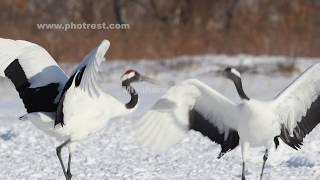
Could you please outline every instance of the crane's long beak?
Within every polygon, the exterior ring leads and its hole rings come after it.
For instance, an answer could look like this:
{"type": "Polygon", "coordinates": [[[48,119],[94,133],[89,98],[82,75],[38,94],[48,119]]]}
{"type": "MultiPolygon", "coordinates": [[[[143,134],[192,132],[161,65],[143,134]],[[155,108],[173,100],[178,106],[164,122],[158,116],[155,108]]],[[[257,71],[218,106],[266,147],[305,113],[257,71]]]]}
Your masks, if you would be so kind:
{"type": "Polygon", "coordinates": [[[226,77],[227,75],[227,73],[223,70],[217,70],[216,73],[217,76],[221,76],[226,77]]]}
{"type": "Polygon", "coordinates": [[[144,81],[152,84],[159,85],[163,85],[163,83],[156,79],[151,78],[147,76],[141,75],[140,77],[140,81],[144,81]]]}

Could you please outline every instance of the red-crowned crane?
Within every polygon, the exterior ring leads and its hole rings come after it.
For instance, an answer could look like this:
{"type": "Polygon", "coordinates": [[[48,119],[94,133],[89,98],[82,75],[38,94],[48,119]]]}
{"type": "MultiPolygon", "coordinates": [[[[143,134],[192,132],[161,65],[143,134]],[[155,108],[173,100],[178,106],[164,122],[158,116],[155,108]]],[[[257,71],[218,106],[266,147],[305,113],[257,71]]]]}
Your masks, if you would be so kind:
{"type": "Polygon", "coordinates": [[[218,92],[201,82],[195,79],[187,80],[170,88],[166,94],[156,102],[154,106],[144,115],[137,125],[137,130],[136,134],[139,141],[144,145],[151,148],[155,151],[161,152],[180,141],[190,129],[198,131],[221,146],[221,151],[218,158],[222,157],[225,153],[234,149],[240,144],[242,153],[243,164],[242,167],[242,179],[245,179],[245,164],[247,160],[249,148],[254,147],[261,146],[265,148],[265,153],[263,157],[263,164],[260,177],[262,179],[265,164],[268,158],[269,149],[275,144],[276,148],[279,146],[279,138],[292,148],[297,149],[302,145],[303,138],[315,128],[320,121],[320,64],[314,64],[284,90],[272,100],[268,101],[262,101],[250,98],[243,91],[240,73],[236,69],[228,67],[222,72],[226,77],[232,80],[242,101],[241,103],[237,104],[233,102],[218,92]]]}
{"type": "Polygon", "coordinates": [[[99,46],[91,51],[69,78],[58,65],[46,50],[38,45],[30,42],[20,40],[0,39],[0,76],[6,77],[13,83],[21,98],[28,114],[24,115],[20,119],[28,119],[37,127],[52,136],[64,142],[55,149],[66,179],[70,180],[72,176],[70,171],[71,159],[71,154],[77,142],[104,127],[111,118],[125,115],[131,112],[135,109],[138,102],[138,95],[130,83],[142,81],[151,81],[151,79],[144,76],[133,70],[126,71],[122,77],[122,86],[131,94],[131,99],[127,104],[123,104],[112,96],[102,91],[97,80],[99,68],[100,64],[105,60],[104,56],[109,48],[110,44],[108,40],[103,40],[99,46]],[[67,171],[61,158],[61,149],[66,146],[70,147],[67,171]]]}

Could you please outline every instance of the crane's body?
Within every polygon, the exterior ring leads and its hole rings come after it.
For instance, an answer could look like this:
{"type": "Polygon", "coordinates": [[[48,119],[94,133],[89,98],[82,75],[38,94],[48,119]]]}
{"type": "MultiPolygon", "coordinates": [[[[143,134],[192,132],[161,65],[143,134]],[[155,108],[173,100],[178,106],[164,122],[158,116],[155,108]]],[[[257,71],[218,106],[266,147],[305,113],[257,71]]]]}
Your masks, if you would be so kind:
{"type": "Polygon", "coordinates": [[[27,41],[4,39],[0,38],[0,76],[8,78],[12,82],[24,104],[27,114],[19,118],[22,120],[29,120],[39,129],[63,142],[63,143],[55,149],[66,179],[70,180],[72,176],[70,171],[71,161],[71,154],[73,151],[76,143],[93,133],[103,128],[107,123],[111,119],[119,116],[123,116],[133,111],[136,107],[138,103],[138,95],[130,84],[136,82],[143,81],[147,81],[151,78],[144,77],[134,70],[128,70],[122,77],[122,87],[126,88],[132,99],[126,104],[124,104],[108,94],[102,91],[97,81],[100,64],[105,61],[104,57],[110,46],[109,40],[104,40],[85,57],[80,65],[75,70],[69,78],[46,50],[38,45],[27,41]],[[69,157],[67,171],[61,158],[61,149],[66,146],[69,146],[69,157]]]}
{"type": "MultiPolygon", "coordinates": [[[[27,114],[20,118],[22,120],[28,120],[39,129],[60,141],[65,141],[70,139],[74,142],[78,141],[85,138],[89,135],[105,127],[110,119],[128,114],[133,110],[127,110],[123,104],[113,97],[107,94],[104,94],[100,97],[96,99],[88,98],[84,95],[79,95],[84,92],[80,92],[76,94],[78,98],[73,98],[76,96],[69,96],[73,99],[70,100],[72,104],[77,104],[79,108],[76,109],[65,118],[69,120],[63,126],[59,125],[54,126],[55,113],[51,112],[35,112],[27,114]],[[90,119],[90,123],[86,122],[90,119]],[[90,107],[87,107],[89,103],[90,107]]],[[[70,91],[69,93],[75,93],[70,91]]]]}
{"type": "Polygon", "coordinates": [[[116,99],[110,95],[106,94],[101,91],[100,96],[94,98],[88,97],[86,93],[79,89],[70,87],[72,88],[66,93],[66,97],[63,101],[69,102],[64,104],[64,108],[70,109],[75,108],[72,111],[64,113],[64,117],[65,121],[62,129],[68,131],[68,135],[72,141],[80,140],[86,137],[90,134],[99,130],[107,124],[109,120],[116,117],[123,116],[130,113],[133,110],[126,109],[123,103],[120,102],[116,99]],[[73,107],[76,103],[77,107],[73,107]]]}
{"type": "Polygon", "coordinates": [[[235,115],[237,115],[233,121],[237,122],[238,120],[238,125],[237,129],[240,137],[240,142],[249,142],[251,147],[262,146],[269,148],[273,143],[274,137],[280,134],[280,124],[276,116],[273,111],[272,103],[268,102],[259,101],[257,100],[251,99],[248,101],[246,101],[238,105],[239,112],[235,115]]]}
{"type": "Polygon", "coordinates": [[[233,68],[227,68],[222,72],[227,78],[232,80],[241,99],[241,103],[235,103],[230,100],[218,92],[199,81],[195,79],[186,80],[170,88],[167,93],[158,100],[154,105],[142,118],[137,125],[136,136],[141,143],[146,146],[157,152],[164,151],[181,140],[189,130],[193,130],[198,131],[221,146],[221,151],[218,158],[221,158],[224,154],[240,145],[243,159],[242,179],[245,179],[245,165],[249,152],[250,147],[264,147],[265,151],[260,179],[262,179],[265,164],[268,158],[269,150],[274,146],[277,148],[279,144],[279,138],[292,148],[297,149],[301,147],[304,137],[314,129],[320,123],[320,64],[315,64],[308,69],[284,90],[272,100],[268,101],[262,101],[250,98],[243,92],[241,77],[239,72],[233,68]]]}

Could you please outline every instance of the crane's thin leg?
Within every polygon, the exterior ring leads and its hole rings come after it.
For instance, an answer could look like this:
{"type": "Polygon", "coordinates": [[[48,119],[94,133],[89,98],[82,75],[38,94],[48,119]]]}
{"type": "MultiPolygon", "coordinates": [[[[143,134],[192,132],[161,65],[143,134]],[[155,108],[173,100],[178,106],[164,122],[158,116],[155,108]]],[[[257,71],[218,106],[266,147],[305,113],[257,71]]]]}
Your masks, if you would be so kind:
{"type": "Polygon", "coordinates": [[[260,176],[260,180],[262,180],[264,170],[266,162],[268,158],[268,148],[267,150],[266,148],[265,153],[263,157],[263,164],[260,176]]]}
{"type": "Polygon", "coordinates": [[[72,178],[71,169],[71,152],[69,152],[68,164],[67,173],[68,178],[72,179],[70,178],[72,178]]]}
{"type": "Polygon", "coordinates": [[[243,162],[242,165],[242,174],[241,179],[243,180],[247,179],[245,177],[245,172],[246,168],[245,165],[247,158],[248,153],[250,146],[248,142],[244,142],[242,143],[241,144],[241,149],[243,162]]]}
{"type": "MultiPolygon", "coordinates": [[[[61,166],[64,174],[66,178],[66,180],[71,180],[71,177],[68,177],[67,172],[66,172],[64,164],[61,157],[61,152],[62,148],[68,144],[69,142],[70,144],[70,139],[66,141],[56,148],[56,152],[61,166]]],[[[70,156],[69,157],[70,159],[70,156]]]]}
{"type": "Polygon", "coordinates": [[[245,162],[243,162],[242,165],[242,178],[240,179],[245,180],[246,179],[245,176],[245,162]]]}

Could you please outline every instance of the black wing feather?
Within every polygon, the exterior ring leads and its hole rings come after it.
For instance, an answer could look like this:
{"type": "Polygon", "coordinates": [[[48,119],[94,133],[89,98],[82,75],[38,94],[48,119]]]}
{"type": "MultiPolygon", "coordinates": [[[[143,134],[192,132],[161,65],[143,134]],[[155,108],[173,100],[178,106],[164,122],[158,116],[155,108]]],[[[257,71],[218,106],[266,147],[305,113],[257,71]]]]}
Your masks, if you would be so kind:
{"type": "Polygon", "coordinates": [[[205,136],[206,136],[212,141],[218,143],[221,147],[221,151],[218,157],[219,158],[220,158],[227,152],[234,149],[235,148],[239,145],[239,137],[238,132],[232,129],[229,130],[229,133],[227,139],[225,139],[225,134],[219,132],[219,129],[207,120],[197,111],[193,109],[189,113],[189,119],[190,123],[189,124],[189,128],[198,131],[205,136]]]}
{"type": "Polygon", "coordinates": [[[306,116],[303,116],[301,121],[297,123],[297,125],[294,129],[292,138],[287,128],[283,125],[282,124],[280,138],[288,145],[294,149],[298,150],[301,146],[303,143],[303,138],[308,134],[319,124],[320,120],[320,96],[318,96],[318,98],[312,103],[310,107],[307,111],[306,116]]]}
{"type": "Polygon", "coordinates": [[[11,80],[19,94],[20,97],[23,101],[25,107],[28,113],[37,112],[55,112],[57,109],[57,103],[54,102],[59,93],[59,83],[51,83],[44,86],[34,88],[30,88],[31,85],[24,71],[22,66],[20,64],[18,59],[15,59],[4,71],[6,77],[11,80]]]}

